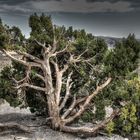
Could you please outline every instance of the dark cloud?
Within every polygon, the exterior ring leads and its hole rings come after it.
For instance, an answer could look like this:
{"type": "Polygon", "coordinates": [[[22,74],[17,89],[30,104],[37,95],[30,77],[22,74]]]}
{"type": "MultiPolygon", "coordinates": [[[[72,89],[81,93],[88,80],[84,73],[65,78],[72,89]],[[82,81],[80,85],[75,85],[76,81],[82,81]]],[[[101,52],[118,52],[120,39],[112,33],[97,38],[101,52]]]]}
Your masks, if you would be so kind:
{"type": "Polygon", "coordinates": [[[23,0],[17,0],[13,1],[7,0],[1,0],[0,3],[0,11],[3,12],[10,12],[10,11],[14,13],[14,11],[17,12],[29,13],[34,12],[68,12],[83,13],[102,12],[128,12],[136,10],[134,9],[136,8],[132,7],[132,3],[129,1],[116,1],[108,0],[104,1],[99,0],[93,1],[93,0],[89,2],[89,0],[23,0]]]}
{"type": "Polygon", "coordinates": [[[2,4],[13,5],[17,5],[25,2],[29,0],[0,0],[1,5],[2,4]]]}
{"type": "Polygon", "coordinates": [[[0,12],[13,12],[25,13],[38,12],[42,11],[43,12],[80,12],[86,13],[99,12],[129,12],[136,11],[140,10],[140,0],[0,0],[0,12]]]}
{"type": "Polygon", "coordinates": [[[0,0],[1,5],[2,4],[15,5],[21,4],[27,2],[32,1],[36,2],[36,1],[40,2],[41,1],[62,1],[60,0],[0,0]]]}

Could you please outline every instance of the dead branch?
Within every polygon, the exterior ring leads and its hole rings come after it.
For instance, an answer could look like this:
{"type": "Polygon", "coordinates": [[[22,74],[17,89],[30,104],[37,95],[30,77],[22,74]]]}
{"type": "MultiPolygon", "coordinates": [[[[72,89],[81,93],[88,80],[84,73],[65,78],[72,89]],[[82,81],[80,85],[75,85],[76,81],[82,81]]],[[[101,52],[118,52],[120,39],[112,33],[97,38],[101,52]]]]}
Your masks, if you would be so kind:
{"type": "Polygon", "coordinates": [[[84,98],[77,99],[76,104],[77,105],[84,102],[88,97],[82,97],[84,98]]]}
{"type": "Polygon", "coordinates": [[[83,55],[89,50],[87,48],[85,51],[80,54],[77,58],[77,60],[80,60],[83,55]]]}
{"type": "MultiPolygon", "coordinates": [[[[19,80],[16,80],[13,76],[12,79],[14,82],[15,83],[18,85],[22,83],[28,82],[29,78],[30,80],[31,67],[29,67],[31,66],[27,67],[26,71],[26,75],[23,79],[19,80]]],[[[35,73],[35,76],[42,80],[44,83],[45,81],[45,80],[43,76],[39,74],[35,73]]]]}
{"type": "Polygon", "coordinates": [[[9,54],[11,53],[9,53],[5,50],[3,48],[3,51],[8,57],[14,61],[15,61],[25,66],[30,67],[28,66],[33,67],[37,67],[42,68],[41,64],[40,64],[33,62],[27,62],[23,60],[16,58],[13,56],[9,54]]]}
{"type": "Polygon", "coordinates": [[[79,127],[65,126],[61,126],[60,130],[64,132],[75,133],[80,133],[89,134],[93,134],[97,133],[98,130],[104,128],[113,118],[114,120],[114,116],[115,117],[119,114],[119,110],[117,110],[113,111],[114,112],[110,115],[111,116],[107,118],[100,123],[95,126],[96,127],[91,127],[83,126],[79,127]]]}
{"type": "Polygon", "coordinates": [[[19,84],[23,82],[27,79],[26,77],[20,80],[17,80],[13,77],[11,78],[15,84],[19,84]]]}
{"type": "Polygon", "coordinates": [[[17,51],[17,53],[22,55],[28,58],[37,63],[42,64],[42,61],[38,58],[30,54],[25,52],[17,51]]]}
{"type": "Polygon", "coordinates": [[[108,78],[108,79],[105,83],[100,86],[97,86],[96,90],[91,94],[88,96],[83,105],[81,105],[79,111],[73,116],[69,117],[69,118],[64,120],[64,122],[69,123],[73,121],[80,116],[81,116],[81,115],[86,109],[89,105],[91,101],[93,98],[94,97],[98,94],[99,94],[99,92],[103,89],[111,82],[111,78],[108,78]]]}
{"type": "Polygon", "coordinates": [[[72,72],[68,75],[66,86],[66,93],[64,98],[60,106],[60,111],[63,107],[64,108],[65,105],[70,95],[70,90],[72,86],[72,82],[70,85],[71,80],[72,72]]]}
{"type": "Polygon", "coordinates": [[[11,129],[12,131],[13,128],[21,130],[27,133],[31,133],[30,129],[28,129],[30,128],[24,125],[22,125],[18,123],[0,123],[0,130],[3,131],[11,129]]]}
{"type": "Polygon", "coordinates": [[[65,48],[62,50],[54,53],[53,56],[55,56],[64,52],[66,52],[69,46],[69,44],[67,44],[65,48]]]}
{"type": "Polygon", "coordinates": [[[27,62],[20,59],[18,59],[14,57],[11,55],[10,56],[10,52],[9,54],[6,50],[3,49],[3,52],[11,59],[24,65],[24,66],[28,66],[27,62]]]}
{"type": "Polygon", "coordinates": [[[14,83],[18,85],[24,82],[28,81],[30,72],[31,72],[31,67],[29,65],[26,70],[26,75],[23,79],[19,80],[16,80],[13,76],[12,79],[14,82],[14,83]]]}
{"type": "Polygon", "coordinates": [[[43,44],[40,42],[36,40],[33,40],[37,43],[36,44],[42,47],[44,51],[41,52],[44,54],[41,54],[45,57],[46,54],[51,54],[51,49],[54,47],[49,44],[47,47],[45,41],[43,44]]]}
{"type": "Polygon", "coordinates": [[[23,83],[23,84],[16,86],[15,89],[19,89],[24,87],[28,87],[36,90],[43,91],[45,92],[47,90],[44,88],[32,85],[28,83],[23,83]]]}
{"type": "Polygon", "coordinates": [[[31,62],[27,62],[27,65],[33,67],[37,67],[42,69],[42,65],[37,63],[31,62]]]}
{"type": "Polygon", "coordinates": [[[44,83],[45,81],[45,79],[42,75],[35,73],[35,76],[42,80],[44,83]]]}
{"type": "Polygon", "coordinates": [[[51,62],[54,66],[56,74],[58,71],[59,73],[59,67],[57,63],[55,61],[51,60],[51,62]]]}
{"type": "Polygon", "coordinates": [[[72,103],[65,113],[63,114],[61,118],[64,119],[69,115],[74,108],[76,104],[76,95],[74,95],[74,98],[72,103]]]}
{"type": "Polygon", "coordinates": [[[36,40],[34,40],[36,44],[44,49],[46,49],[46,43],[45,42],[43,43],[40,42],[35,39],[36,40]]]}
{"type": "Polygon", "coordinates": [[[68,63],[66,64],[65,64],[63,69],[61,70],[62,74],[67,71],[67,70],[69,67],[69,63],[68,63]]]}

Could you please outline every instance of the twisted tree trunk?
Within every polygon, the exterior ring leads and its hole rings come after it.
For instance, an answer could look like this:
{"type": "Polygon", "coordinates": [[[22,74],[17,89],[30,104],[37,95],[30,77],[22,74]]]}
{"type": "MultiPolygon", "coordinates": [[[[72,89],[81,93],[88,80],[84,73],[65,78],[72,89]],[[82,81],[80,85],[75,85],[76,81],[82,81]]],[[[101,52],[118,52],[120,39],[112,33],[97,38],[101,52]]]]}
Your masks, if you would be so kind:
{"type": "Polygon", "coordinates": [[[91,59],[84,60],[81,58],[84,53],[78,56],[70,55],[69,59],[66,64],[63,65],[60,70],[60,67],[56,60],[57,55],[66,51],[67,47],[63,50],[59,51],[60,52],[56,51],[56,47],[57,43],[56,42],[51,46],[46,47],[46,45],[36,41],[37,44],[42,47],[43,51],[42,52],[43,60],[40,59],[32,55],[25,52],[16,52],[25,57],[28,58],[27,61],[20,59],[18,59],[10,55],[7,51],[3,50],[7,56],[11,58],[13,60],[23,65],[27,68],[26,73],[26,77],[17,82],[17,80],[13,78],[14,80],[17,84],[16,89],[22,89],[23,87],[30,88],[41,91],[43,91],[46,97],[46,103],[48,107],[48,112],[51,119],[51,127],[54,129],[60,130],[65,132],[78,133],[76,132],[87,133],[92,133],[92,134],[96,132],[100,129],[106,126],[107,123],[111,120],[117,115],[119,111],[117,110],[112,113],[110,117],[106,119],[96,126],[92,128],[88,127],[73,127],[69,125],[74,122],[74,120],[78,118],[85,112],[87,108],[90,104],[92,99],[97,95],[107,86],[108,86],[111,81],[111,78],[108,78],[103,84],[99,86],[87,96],[80,98],[73,96],[73,101],[70,106],[66,109],[66,104],[71,94],[71,88],[73,84],[72,82],[71,75],[72,77],[72,72],[68,75],[66,85],[66,92],[64,98],[62,98],[61,92],[62,88],[63,80],[64,73],[68,70],[70,64],[90,61],[91,59]],[[33,67],[36,67],[40,68],[43,72],[42,76],[38,73],[39,74],[35,74],[35,76],[41,79],[45,86],[43,87],[42,87],[30,84],[28,79],[30,78],[31,71],[33,67]],[[55,85],[53,82],[52,69],[51,65],[53,65],[55,70],[55,85]],[[79,109],[75,113],[71,114],[71,112],[75,109],[79,109]]]}

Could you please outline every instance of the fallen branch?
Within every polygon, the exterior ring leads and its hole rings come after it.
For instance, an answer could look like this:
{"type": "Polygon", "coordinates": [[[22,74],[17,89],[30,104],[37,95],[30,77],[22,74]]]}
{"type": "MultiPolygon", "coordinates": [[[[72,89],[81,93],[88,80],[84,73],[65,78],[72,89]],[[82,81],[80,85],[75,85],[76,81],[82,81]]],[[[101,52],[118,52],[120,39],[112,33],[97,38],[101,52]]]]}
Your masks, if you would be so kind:
{"type": "Polygon", "coordinates": [[[16,129],[27,133],[31,133],[31,129],[30,131],[29,127],[26,126],[21,124],[15,123],[0,123],[0,132],[1,132],[11,129],[9,130],[16,129]]]}

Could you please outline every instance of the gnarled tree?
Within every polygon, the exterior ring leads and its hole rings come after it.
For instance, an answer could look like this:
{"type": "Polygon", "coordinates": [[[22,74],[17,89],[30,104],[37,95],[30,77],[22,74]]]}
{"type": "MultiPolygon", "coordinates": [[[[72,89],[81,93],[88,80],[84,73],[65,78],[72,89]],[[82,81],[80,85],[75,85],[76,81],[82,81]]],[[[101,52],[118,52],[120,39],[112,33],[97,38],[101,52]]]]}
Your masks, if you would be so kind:
{"type": "Polygon", "coordinates": [[[94,134],[100,129],[106,126],[106,124],[114,118],[119,112],[118,110],[114,110],[110,117],[109,117],[92,127],[88,127],[84,126],[80,127],[72,126],[70,125],[83,114],[86,110],[90,104],[94,97],[101,93],[102,90],[107,86],[108,86],[111,81],[111,77],[106,77],[100,84],[96,86],[94,90],[89,93],[88,95],[80,96],[71,92],[72,87],[75,86],[75,79],[71,77],[73,77],[73,73],[71,65],[77,65],[80,63],[87,63],[91,66],[90,61],[96,56],[85,59],[84,55],[88,50],[88,49],[77,55],[73,53],[68,51],[69,47],[72,44],[71,41],[67,41],[67,43],[64,49],[59,49],[59,44],[54,38],[52,45],[44,43],[38,42],[40,41],[35,40],[36,45],[42,48],[41,55],[43,57],[38,57],[34,55],[28,53],[24,51],[18,51],[16,52],[24,57],[21,59],[16,58],[9,53],[8,51],[4,50],[3,51],[8,57],[14,61],[23,65],[25,69],[25,78],[17,80],[15,77],[11,77],[14,82],[15,89],[20,90],[18,89],[24,90],[27,88],[33,89],[42,92],[45,97],[45,102],[48,109],[48,113],[52,128],[55,129],[66,132],[75,133],[79,133],[94,134]],[[41,84],[35,85],[32,80],[32,76],[33,70],[36,70],[33,75],[37,78],[41,80],[41,84]],[[64,55],[66,54],[65,62],[61,63],[60,57],[64,55]]]}
{"type": "MultiPolygon", "coordinates": [[[[29,18],[29,25],[31,29],[30,39],[24,39],[19,29],[14,27],[10,29],[8,26],[3,26],[2,22],[0,22],[0,47],[7,55],[7,56],[13,60],[12,66],[4,68],[0,75],[0,98],[2,98],[9,102],[11,106],[30,107],[31,112],[38,112],[42,115],[46,115],[47,120],[50,120],[52,128],[62,131],[75,133],[80,132],[88,134],[95,134],[101,127],[101,129],[107,125],[106,129],[110,134],[111,132],[126,135],[139,133],[139,111],[139,98],[140,100],[139,91],[139,80],[133,80],[137,77],[138,63],[140,48],[140,43],[136,40],[135,36],[130,34],[126,39],[121,40],[117,43],[115,48],[111,51],[107,49],[107,46],[103,40],[86,33],[85,30],[74,30],[70,26],[67,30],[63,25],[62,27],[54,26],[54,30],[51,17],[48,17],[43,14],[39,16],[36,13],[29,18]],[[120,114],[118,110],[114,110],[110,117],[104,119],[105,113],[106,115],[105,108],[107,106],[120,109],[120,114]],[[77,122],[81,123],[81,119],[84,125],[85,121],[93,122],[93,127],[82,126],[78,127],[77,122]],[[15,50],[21,57],[18,59],[11,55],[7,50],[15,50]],[[120,117],[114,117],[119,113],[120,117]],[[96,122],[100,119],[100,123],[96,122]],[[16,51],[20,49],[21,51],[16,51]]],[[[13,127],[25,130],[29,129],[18,124],[11,124],[0,124],[0,128],[11,128],[13,127]]]]}

